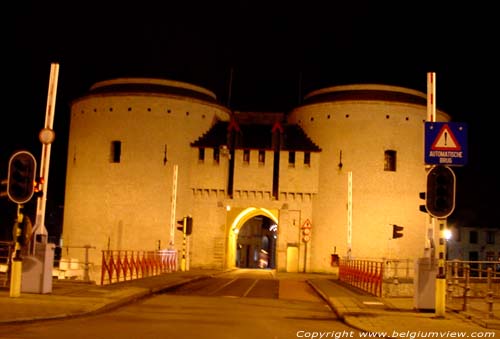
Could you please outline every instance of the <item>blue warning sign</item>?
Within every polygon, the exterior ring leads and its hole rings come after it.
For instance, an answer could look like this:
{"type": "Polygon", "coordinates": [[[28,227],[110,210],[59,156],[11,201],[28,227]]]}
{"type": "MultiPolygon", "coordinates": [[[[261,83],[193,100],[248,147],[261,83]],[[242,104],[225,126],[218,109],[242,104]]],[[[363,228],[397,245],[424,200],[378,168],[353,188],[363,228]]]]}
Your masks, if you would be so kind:
{"type": "Polygon", "coordinates": [[[425,164],[436,165],[461,166],[465,165],[467,162],[467,126],[465,123],[457,122],[425,122],[425,164]]]}

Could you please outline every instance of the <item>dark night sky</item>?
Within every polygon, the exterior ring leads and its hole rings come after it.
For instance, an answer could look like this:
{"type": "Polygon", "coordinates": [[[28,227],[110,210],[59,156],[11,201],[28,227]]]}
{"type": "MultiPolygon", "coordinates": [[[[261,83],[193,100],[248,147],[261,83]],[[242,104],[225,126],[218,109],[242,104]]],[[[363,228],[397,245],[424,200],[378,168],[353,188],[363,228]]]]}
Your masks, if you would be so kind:
{"type": "Polygon", "coordinates": [[[95,82],[116,77],[138,76],[174,79],[198,84],[214,91],[222,103],[227,103],[230,68],[234,69],[231,105],[234,110],[287,111],[298,104],[300,95],[319,87],[351,83],[380,83],[407,87],[426,92],[426,72],[436,72],[437,106],[450,114],[454,120],[469,123],[469,165],[456,169],[458,180],[457,198],[459,210],[453,215],[465,224],[499,226],[492,212],[498,201],[499,180],[493,170],[500,143],[492,136],[496,134],[495,84],[498,78],[498,22],[492,2],[448,2],[444,5],[436,1],[405,2],[371,1],[193,1],[123,1],[107,0],[78,2],[47,0],[12,4],[11,12],[6,12],[3,30],[4,81],[2,122],[3,132],[0,137],[0,178],[6,177],[7,162],[14,149],[25,148],[37,155],[41,149],[36,137],[44,123],[50,66],[50,62],[59,62],[60,68],[54,125],[57,136],[52,148],[49,194],[58,205],[63,203],[63,192],[69,107],[71,101],[81,95],[95,82]]]}

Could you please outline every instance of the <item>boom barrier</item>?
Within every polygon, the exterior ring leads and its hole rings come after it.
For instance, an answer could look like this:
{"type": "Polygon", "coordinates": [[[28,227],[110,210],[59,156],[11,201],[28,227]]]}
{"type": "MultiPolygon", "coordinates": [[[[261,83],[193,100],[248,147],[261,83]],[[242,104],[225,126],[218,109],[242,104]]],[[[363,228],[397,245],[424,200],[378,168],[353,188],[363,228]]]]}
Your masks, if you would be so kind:
{"type": "Polygon", "coordinates": [[[102,250],[102,257],[101,285],[114,283],[122,281],[137,279],[177,271],[178,267],[177,262],[177,250],[140,251],[114,250],[102,250]]]}
{"type": "Polygon", "coordinates": [[[339,280],[362,290],[376,296],[380,297],[382,296],[383,270],[384,270],[383,261],[363,260],[356,260],[340,259],[339,264],[339,280]]]}

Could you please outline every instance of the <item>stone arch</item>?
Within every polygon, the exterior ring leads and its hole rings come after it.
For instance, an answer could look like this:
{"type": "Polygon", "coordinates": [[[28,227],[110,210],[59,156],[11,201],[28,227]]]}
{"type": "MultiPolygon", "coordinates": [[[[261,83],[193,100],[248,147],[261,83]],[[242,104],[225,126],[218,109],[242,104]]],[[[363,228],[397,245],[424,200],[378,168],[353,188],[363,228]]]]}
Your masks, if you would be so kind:
{"type": "Polygon", "coordinates": [[[247,208],[233,209],[228,213],[227,228],[227,233],[226,268],[232,268],[236,267],[236,251],[238,234],[242,226],[250,219],[257,216],[264,216],[270,219],[278,225],[278,209],[270,209],[254,207],[249,207],[247,208]]]}

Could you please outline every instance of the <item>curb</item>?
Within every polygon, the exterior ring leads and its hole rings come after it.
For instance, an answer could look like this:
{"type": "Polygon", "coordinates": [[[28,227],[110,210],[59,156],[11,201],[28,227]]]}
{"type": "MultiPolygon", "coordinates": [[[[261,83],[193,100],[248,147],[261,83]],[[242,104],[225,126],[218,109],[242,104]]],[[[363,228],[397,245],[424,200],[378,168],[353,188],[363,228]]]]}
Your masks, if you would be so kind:
{"type": "Polygon", "coordinates": [[[329,297],[320,287],[316,285],[313,281],[307,280],[307,282],[321,297],[329,306],[331,310],[335,313],[339,320],[353,328],[359,331],[368,331],[368,329],[359,326],[359,324],[354,323],[349,320],[350,316],[345,314],[348,313],[344,311],[345,307],[342,307],[331,300],[334,298],[329,297]]]}
{"type": "MultiPolygon", "coordinates": [[[[205,275],[198,276],[191,278],[187,278],[164,284],[166,285],[148,288],[144,287],[139,291],[134,292],[122,297],[110,298],[104,298],[103,302],[88,306],[86,310],[58,314],[54,315],[25,317],[21,318],[5,320],[0,320],[0,324],[16,324],[42,321],[66,319],[93,315],[104,313],[118,308],[137,301],[141,299],[147,298],[153,295],[162,293],[170,289],[178,287],[191,282],[209,278],[213,274],[207,274],[205,275]]],[[[122,293],[127,293],[128,287],[124,287],[122,293]]],[[[137,287],[132,287],[137,290],[137,287]]]]}

